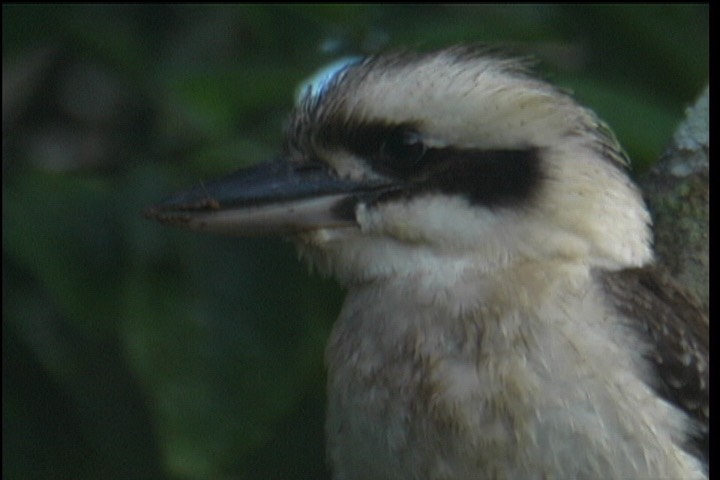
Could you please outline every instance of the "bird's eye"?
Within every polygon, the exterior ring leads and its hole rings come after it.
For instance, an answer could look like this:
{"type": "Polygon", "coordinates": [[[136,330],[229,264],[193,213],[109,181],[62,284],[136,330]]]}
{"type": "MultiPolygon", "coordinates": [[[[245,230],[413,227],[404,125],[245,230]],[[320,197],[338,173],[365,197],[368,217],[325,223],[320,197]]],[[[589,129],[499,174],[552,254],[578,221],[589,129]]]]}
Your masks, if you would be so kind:
{"type": "Polygon", "coordinates": [[[368,164],[370,168],[381,174],[400,179],[409,179],[420,172],[423,168],[426,155],[428,151],[416,126],[412,123],[390,124],[379,122],[352,124],[341,119],[333,121],[329,121],[319,133],[318,143],[325,145],[328,150],[332,150],[333,146],[338,147],[354,154],[368,164]]]}
{"type": "Polygon", "coordinates": [[[391,133],[380,147],[380,154],[383,167],[400,176],[407,176],[417,172],[421,166],[421,161],[426,149],[419,134],[413,131],[404,129],[399,129],[391,133]]]}

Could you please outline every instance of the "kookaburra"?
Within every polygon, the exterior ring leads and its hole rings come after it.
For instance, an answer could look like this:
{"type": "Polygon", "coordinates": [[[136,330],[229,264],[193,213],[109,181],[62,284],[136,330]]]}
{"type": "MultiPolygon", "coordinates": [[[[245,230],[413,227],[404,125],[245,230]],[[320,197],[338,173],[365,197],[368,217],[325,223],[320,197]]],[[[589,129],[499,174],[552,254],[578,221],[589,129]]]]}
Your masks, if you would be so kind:
{"type": "Polygon", "coordinates": [[[640,193],[626,172],[627,159],[604,123],[568,95],[531,75],[523,61],[509,59],[480,47],[459,46],[429,53],[390,53],[348,63],[308,87],[289,120],[283,152],[276,160],[243,170],[175,196],[151,208],[146,214],[162,222],[191,229],[238,235],[277,234],[293,237],[302,256],[321,271],[338,278],[348,293],[327,345],[328,393],[326,433],[329,462],[335,479],[409,480],[546,479],[704,479],[708,477],[708,319],[690,298],[652,269],[651,220],[640,193]]]}

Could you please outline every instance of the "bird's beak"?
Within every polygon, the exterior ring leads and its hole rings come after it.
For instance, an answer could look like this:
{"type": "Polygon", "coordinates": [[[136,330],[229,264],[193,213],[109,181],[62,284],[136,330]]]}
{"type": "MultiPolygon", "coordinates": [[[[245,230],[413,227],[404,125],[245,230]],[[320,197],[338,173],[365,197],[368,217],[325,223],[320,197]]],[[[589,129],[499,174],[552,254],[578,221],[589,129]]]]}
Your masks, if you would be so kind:
{"type": "Polygon", "coordinates": [[[223,178],[209,182],[170,197],[146,210],[145,216],[163,223],[193,230],[241,236],[292,234],[325,227],[355,226],[354,207],[358,201],[371,199],[394,188],[390,183],[376,180],[355,181],[338,178],[323,164],[292,161],[280,159],[240,170],[223,178]]]}

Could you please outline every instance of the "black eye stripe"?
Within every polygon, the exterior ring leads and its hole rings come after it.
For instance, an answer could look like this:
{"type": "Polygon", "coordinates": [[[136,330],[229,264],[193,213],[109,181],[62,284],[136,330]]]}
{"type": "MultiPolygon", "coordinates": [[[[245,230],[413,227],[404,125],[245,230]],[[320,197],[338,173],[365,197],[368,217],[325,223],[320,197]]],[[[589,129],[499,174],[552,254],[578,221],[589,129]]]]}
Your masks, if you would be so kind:
{"type": "Polygon", "coordinates": [[[465,197],[473,204],[492,207],[517,205],[527,201],[539,189],[543,176],[537,149],[517,150],[465,150],[446,148],[427,150],[423,158],[423,167],[419,174],[412,176],[404,181],[404,187],[381,195],[375,202],[380,203],[401,197],[409,198],[427,193],[440,193],[465,197]]]}
{"type": "Polygon", "coordinates": [[[539,150],[533,147],[514,149],[486,149],[449,147],[441,148],[429,148],[424,144],[415,124],[411,122],[401,124],[367,123],[350,125],[346,122],[328,122],[323,129],[319,129],[317,139],[326,147],[349,151],[368,164],[375,171],[385,176],[396,179],[405,185],[404,189],[391,193],[388,197],[411,196],[428,192],[437,192],[460,195],[469,199],[472,203],[493,206],[519,203],[525,200],[537,190],[542,178],[539,150]]]}
{"type": "Polygon", "coordinates": [[[503,205],[521,203],[534,193],[539,186],[543,176],[538,149],[486,150],[445,148],[430,150],[425,154],[423,180],[416,186],[417,191],[437,191],[450,194],[460,194],[467,197],[472,203],[488,205],[503,205]]]}
{"type": "Polygon", "coordinates": [[[403,177],[412,173],[413,167],[418,159],[422,155],[424,148],[413,124],[404,124],[392,125],[381,123],[371,123],[352,125],[345,123],[333,121],[328,123],[318,134],[318,140],[322,145],[331,149],[338,148],[351,152],[369,164],[374,170],[386,175],[396,177],[403,177]]]}

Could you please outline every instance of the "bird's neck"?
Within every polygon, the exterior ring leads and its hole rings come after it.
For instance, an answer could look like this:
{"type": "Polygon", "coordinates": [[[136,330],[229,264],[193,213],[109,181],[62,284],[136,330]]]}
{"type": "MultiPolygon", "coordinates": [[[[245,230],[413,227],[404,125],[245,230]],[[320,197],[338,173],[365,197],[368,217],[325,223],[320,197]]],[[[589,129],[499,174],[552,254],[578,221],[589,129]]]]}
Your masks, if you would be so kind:
{"type": "Polygon", "coordinates": [[[552,263],[519,265],[492,273],[467,267],[456,272],[416,270],[413,274],[384,277],[351,285],[341,314],[335,325],[327,349],[330,445],[338,445],[336,457],[344,456],[343,445],[349,445],[348,452],[373,451],[374,461],[387,454],[387,465],[393,465],[406,444],[382,447],[388,438],[408,438],[407,449],[435,452],[426,440],[440,438],[446,451],[473,451],[472,465],[485,465],[485,471],[503,471],[510,465],[514,469],[509,478],[535,476],[540,464],[548,468],[542,474],[573,478],[658,478],[669,471],[665,478],[681,478],[689,456],[678,452],[672,437],[660,435],[648,425],[663,425],[662,431],[675,432],[679,414],[655,395],[644,380],[643,342],[605,302],[600,288],[588,266],[552,263]],[[412,437],[416,429],[434,432],[431,436],[412,437]],[[661,452],[645,464],[636,461],[655,452],[661,452]],[[508,457],[498,457],[491,452],[505,452],[508,457]],[[646,451],[638,450],[645,444],[653,447],[646,451]],[[342,440],[332,436],[342,430],[342,440]]]}
{"type": "Polygon", "coordinates": [[[432,265],[428,268],[419,268],[349,284],[351,295],[355,292],[369,291],[392,300],[385,302],[389,308],[400,305],[425,309],[445,318],[459,318],[472,313],[495,316],[514,311],[526,315],[557,297],[569,294],[575,295],[593,287],[591,268],[586,264],[561,261],[524,261],[488,269],[486,264],[477,265],[467,259],[459,258],[432,265]]]}
{"type": "MultiPolygon", "coordinates": [[[[518,353],[515,346],[529,338],[542,338],[554,344],[554,337],[582,336],[584,325],[598,324],[605,315],[588,267],[550,263],[520,265],[490,272],[465,266],[431,271],[417,270],[411,274],[379,278],[351,285],[341,314],[337,322],[328,352],[361,352],[368,346],[366,361],[378,368],[399,351],[409,350],[422,357],[439,358],[482,343],[482,350],[502,362],[506,355],[513,357],[518,353]],[[564,309],[575,312],[569,316],[564,309]]],[[[343,362],[329,361],[330,365],[343,362]]]]}

